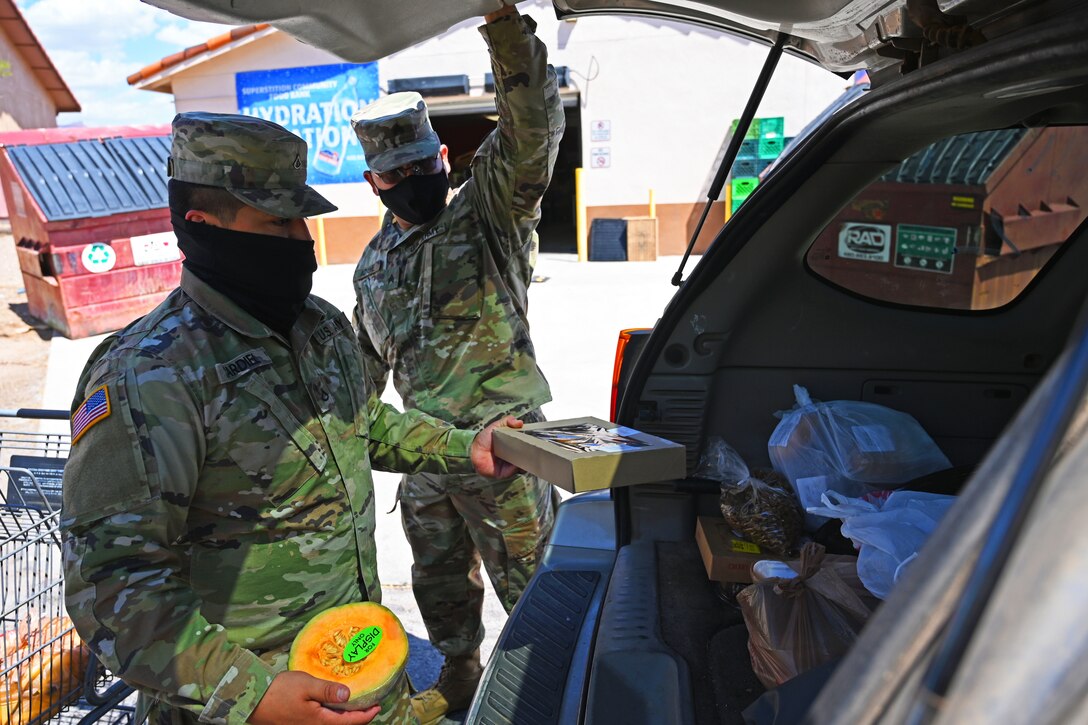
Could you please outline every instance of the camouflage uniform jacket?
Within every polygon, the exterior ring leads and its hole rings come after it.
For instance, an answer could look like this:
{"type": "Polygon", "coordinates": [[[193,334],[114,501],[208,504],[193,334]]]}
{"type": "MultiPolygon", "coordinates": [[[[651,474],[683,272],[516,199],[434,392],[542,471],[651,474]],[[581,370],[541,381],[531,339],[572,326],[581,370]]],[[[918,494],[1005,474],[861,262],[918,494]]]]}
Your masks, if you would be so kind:
{"type": "Polygon", "coordinates": [[[180,285],[155,311],[103,342],[83,372],[76,404],[105,385],[111,412],[76,439],[65,471],[62,525],[65,535],[66,604],[79,632],[110,669],[154,698],[153,722],[244,723],[276,673],[286,668],[286,654],[297,632],[315,614],[330,607],[382,596],[376,570],[374,493],[370,466],[402,472],[471,472],[468,453],[474,433],[456,430],[419,412],[400,413],[366,394],[355,335],[343,313],[312,295],[291,332],[290,344],[187,271],[180,285]]]}
{"type": "Polygon", "coordinates": [[[456,425],[474,425],[537,408],[551,399],[549,387],[536,362],[527,319],[527,290],[531,279],[541,198],[550,180],[565,122],[554,70],[546,62],[546,47],[534,34],[532,20],[512,14],[480,28],[491,50],[499,122],[496,129],[483,141],[472,162],[472,175],[435,220],[403,233],[389,214],[362,256],[353,278],[358,302],[355,313],[369,378],[377,390],[383,389],[388,371],[393,369],[394,383],[407,408],[417,408],[456,425]]]}

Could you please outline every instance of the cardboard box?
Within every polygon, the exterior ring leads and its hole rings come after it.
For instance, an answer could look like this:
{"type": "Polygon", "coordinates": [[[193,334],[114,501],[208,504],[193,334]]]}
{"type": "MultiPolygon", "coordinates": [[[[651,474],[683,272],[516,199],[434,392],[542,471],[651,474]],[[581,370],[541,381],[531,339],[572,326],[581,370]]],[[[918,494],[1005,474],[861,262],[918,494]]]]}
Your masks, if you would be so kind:
{"type": "Polygon", "coordinates": [[[657,259],[658,251],[658,219],[649,217],[625,217],[626,224],[627,256],[627,261],[653,261],[657,259]]]}
{"type": "Polygon", "coordinates": [[[661,438],[597,418],[586,417],[573,419],[527,424],[520,430],[499,429],[494,432],[494,449],[498,456],[569,492],[575,493],[638,484],[686,478],[686,455],[684,446],[661,438]]]}
{"type": "Polygon", "coordinates": [[[696,538],[709,579],[713,581],[732,583],[752,583],[751,568],[754,563],[761,560],[789,561],[789,557],[783,557],[765,552],[757,545],[737,537],[723,518],[702,516],[697,519],[696,538]]]}

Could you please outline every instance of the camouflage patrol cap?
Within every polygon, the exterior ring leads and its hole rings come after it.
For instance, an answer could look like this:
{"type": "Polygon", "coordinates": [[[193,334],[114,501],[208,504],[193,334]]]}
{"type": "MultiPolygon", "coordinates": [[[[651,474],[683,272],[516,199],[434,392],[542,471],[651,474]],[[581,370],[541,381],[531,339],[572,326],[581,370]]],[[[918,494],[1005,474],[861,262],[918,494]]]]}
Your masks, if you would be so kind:
{"type": "Polygon", "coordinates": [[[440,142],[430,123],[425,102],[418,92],[401,92],[388,95],[373,102],[352,115],[350,122],[363,148],[367,165],[374,171],[383,172],[398,168],[413,161],[437,156],[440,148],[440,142]]]}
{"type": "Polygon", "coordinates": [[[281,126],[263,119],[241,115],[200,112],[187,112],[176,115],[172,123],[171,153],[168,162],[168,176],[181,181],[224,188],[245,204],[279,217],[296,218],[323,214],[338,209],[307,184],[307,143],[281,126]]]}

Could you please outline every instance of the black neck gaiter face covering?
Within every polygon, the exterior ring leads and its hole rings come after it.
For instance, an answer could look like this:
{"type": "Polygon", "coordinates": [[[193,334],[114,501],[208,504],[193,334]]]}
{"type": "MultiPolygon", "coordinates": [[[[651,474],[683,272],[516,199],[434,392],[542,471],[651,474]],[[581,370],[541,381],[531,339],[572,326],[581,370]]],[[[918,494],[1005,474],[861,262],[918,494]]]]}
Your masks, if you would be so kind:
{"type": "Polygon", "coordinates": [[[398,217],[414,225],[422,224],[432,220],[445,208],[449,187],[449,180],[445,171],[434,174],[409,176],[403,179],[392,188],[378,191],[382,203],[398,217]]]}
{"type": "Polygon", "coordinates": [[[237,231],[185,220],[182,215],[173,212],[171,217],[179,248],[185,255],[184,268],[225,296],[251,315],[287,339],[292,327],[303,310],[312,285],[312,274],[317,268],[313,242],[237,231]]]}

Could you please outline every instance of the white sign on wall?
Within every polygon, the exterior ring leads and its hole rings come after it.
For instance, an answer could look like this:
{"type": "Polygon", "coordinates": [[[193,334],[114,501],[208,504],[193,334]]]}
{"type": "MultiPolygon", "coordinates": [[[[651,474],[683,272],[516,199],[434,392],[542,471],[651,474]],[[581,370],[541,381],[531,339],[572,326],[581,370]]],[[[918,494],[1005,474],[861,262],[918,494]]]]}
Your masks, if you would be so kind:
{"type": "Polygon", "coordinates": [[[163,232],[132,237],[130,241],[134,264],[140,266],[178,261],[181,257],[176,238],[173,232],[163,232]]]}
{"type": "Polygon", "coordinates": [[[591,168],[609,168],[611,156],[610,147],[598,147],[591,150],[591,168]]]}
{"type": "Polygon", "coordinates": [[[591,142],[607,142],[611,140],[611,120],[595,120],[591,122],[591,142]]]}

